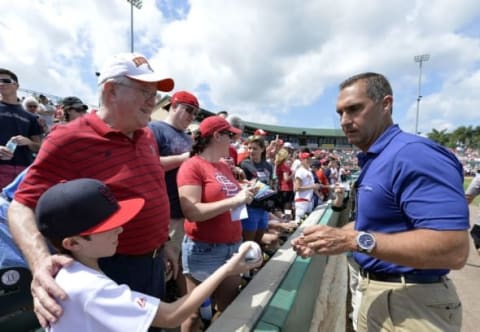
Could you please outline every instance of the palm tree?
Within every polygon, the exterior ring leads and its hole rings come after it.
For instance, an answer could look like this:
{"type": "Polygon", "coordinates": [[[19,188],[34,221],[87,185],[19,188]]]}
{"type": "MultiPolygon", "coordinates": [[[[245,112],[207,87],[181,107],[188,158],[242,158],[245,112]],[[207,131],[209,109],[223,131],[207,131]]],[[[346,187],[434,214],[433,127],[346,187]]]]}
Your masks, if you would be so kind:
{"type": "Polygon", "coordinates": [[[444,146],[448,146],[450,141],[450,134],[446,132],[448,130],[444,129],[440,131],[433,129],[432,132],[427,134],[428,138],[444,146]]]}

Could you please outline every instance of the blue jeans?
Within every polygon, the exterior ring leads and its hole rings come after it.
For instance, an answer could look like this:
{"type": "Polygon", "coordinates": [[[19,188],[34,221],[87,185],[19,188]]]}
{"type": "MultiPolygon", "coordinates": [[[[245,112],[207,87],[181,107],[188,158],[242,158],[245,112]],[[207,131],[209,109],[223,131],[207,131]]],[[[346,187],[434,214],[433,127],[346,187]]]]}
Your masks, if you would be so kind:
{"type": "MultiPolygon", "coordinates": [[[[13,240],[12,236],[7,223],[7,211],[9,204],[7,201],[3,201],[0,207],[0,268],[11,267],[28,267],[26,262],[23,256],[13,240]]],[[[0,200],[4,200],[1,197],[0,200]]]]}
{"type": "Polygon", "coordinates": [[[156,257],[145,255],[133,256],[135,255],[125,255],[117,254],[113,256],[99,259],[99,266],[105,274],[119,284],[126,284],[134,291],[141,292],[164,300],[165,292],[165,266],[163,248],[156,257]]]}
{"type": "Polygon", "coordinates": [[[185,236],[182,245],[182,262],[183,272],[185,275],[189,275],[196,280],[201,282],[208,278],[211,274],[226,262],[232,255],[238,251],[241,241],[229,244],[217,243],[206,243],[192,240],[187,236],[185,236]]]}

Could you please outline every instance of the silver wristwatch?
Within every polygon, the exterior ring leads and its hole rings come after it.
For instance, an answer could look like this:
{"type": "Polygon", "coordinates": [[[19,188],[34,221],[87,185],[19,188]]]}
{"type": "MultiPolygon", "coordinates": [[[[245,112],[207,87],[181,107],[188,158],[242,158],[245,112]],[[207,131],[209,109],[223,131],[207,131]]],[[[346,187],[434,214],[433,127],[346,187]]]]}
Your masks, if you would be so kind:
{"type": "Polygon", "coordinates": [[[376,245],[376,241],[375,236],[371,233],[362,231],[360,232],[359,232],[356,238],[357,247],[357,251],[362,253],[366,253],[368,254],[372,252],[376,245]]]}

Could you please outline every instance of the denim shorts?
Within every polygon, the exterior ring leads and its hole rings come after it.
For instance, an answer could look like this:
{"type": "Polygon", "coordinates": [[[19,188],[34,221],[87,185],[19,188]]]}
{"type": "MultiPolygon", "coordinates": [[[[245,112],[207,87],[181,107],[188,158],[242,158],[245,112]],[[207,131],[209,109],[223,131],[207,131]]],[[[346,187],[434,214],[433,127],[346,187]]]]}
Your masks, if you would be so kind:
{"type": "Polygon", "coordinates": [[[241,220],[242,224],[242,229],[245,231],[249,231],[266,230],[268,227],[269,215],[268,211],[259,208],[255,208],[247,206],[248,218],[241,220]]]}
{"type": "Polygon", "coordinates": [[[232,255],[238,251],[241,241],[229,244],[215,243],[206,243],[193,240],[187,236],[185,236],[182,245],[182,260],[183,274],[189,275],[196,280],[201,282],[208,278],[215,271],[227,261],[232,255]]]}

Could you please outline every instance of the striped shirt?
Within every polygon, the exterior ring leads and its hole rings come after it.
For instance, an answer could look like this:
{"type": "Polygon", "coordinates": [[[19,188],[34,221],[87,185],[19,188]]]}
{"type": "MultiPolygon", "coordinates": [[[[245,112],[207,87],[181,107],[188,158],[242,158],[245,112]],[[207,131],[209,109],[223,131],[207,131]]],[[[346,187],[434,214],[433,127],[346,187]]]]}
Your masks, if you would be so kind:
{"type": "Polygon", "coordinates": [[[160,164],[157,144],[151,131],[146,128],[136,130],[132,139],[110,127],[93,112],[68,124],[56,126],[45,140],[33,165],[15,195],[15,200],[34,209],[41,194],[51,186],[61,181],[79,178],[95,178],[107,184],[118,200],[136,197],[145,198],[145,205],[141,212],[130,222],[123,226],[124,231],[120,234],[117,253],[135,255],[147,253],[164,244],[168,240],[169,204],[164,177],[164,171],[160,164]]]}

